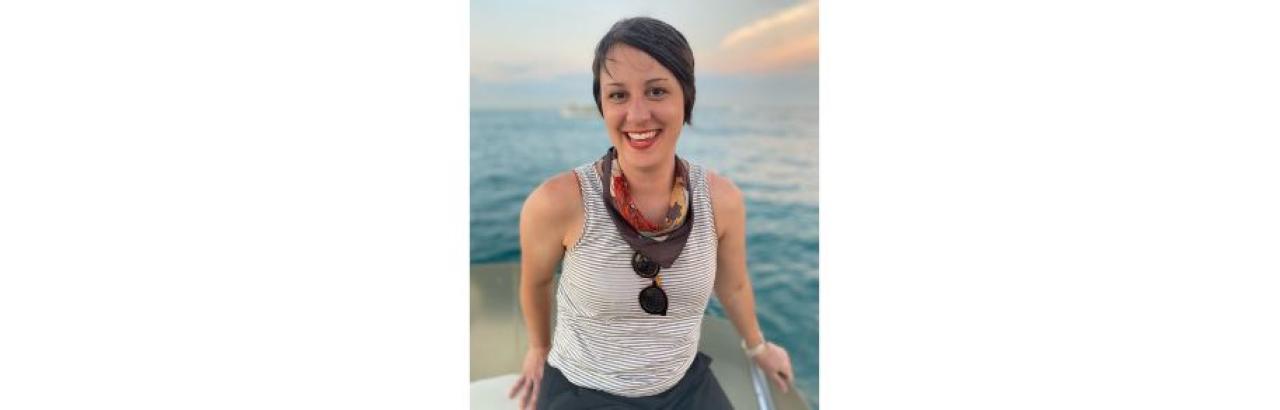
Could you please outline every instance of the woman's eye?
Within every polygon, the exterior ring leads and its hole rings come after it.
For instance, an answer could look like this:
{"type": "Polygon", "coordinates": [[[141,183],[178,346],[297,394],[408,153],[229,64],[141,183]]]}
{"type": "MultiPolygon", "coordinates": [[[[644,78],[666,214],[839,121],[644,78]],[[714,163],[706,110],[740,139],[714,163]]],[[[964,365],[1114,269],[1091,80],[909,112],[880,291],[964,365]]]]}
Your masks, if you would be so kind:
{"type": "Polygon", "coordinates": [[[624,93],[618,92],[612,92],[607,95],[608,99],[612,101],[618,101],[622,100],[625,96],[624,93]]]}
{"type": "Polygon", "coordinates": [[[664,96],[668,93],[665,89],[659,88],[653,88],[655,89],[650,89],[649,92],[650,97],[660,97],[664,96]]]}

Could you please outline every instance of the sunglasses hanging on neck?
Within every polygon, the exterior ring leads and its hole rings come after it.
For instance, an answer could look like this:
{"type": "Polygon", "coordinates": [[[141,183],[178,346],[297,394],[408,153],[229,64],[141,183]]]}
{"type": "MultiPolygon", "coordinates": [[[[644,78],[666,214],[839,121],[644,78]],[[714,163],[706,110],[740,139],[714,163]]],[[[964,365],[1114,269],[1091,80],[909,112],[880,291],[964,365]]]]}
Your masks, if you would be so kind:
{"type": "Polygon", "coordinates": [[[659,275],[660,269],[660,265],[646,257],[637,250],[631,259],[631,264],[636,274],[643,278],[653,280],[650,286],[643,288],[639,294],[639,302],[641,307],[646,313],[665,316],[668,308],[668,300],[667,295],[661,286],[661,279],[659,275]]]}

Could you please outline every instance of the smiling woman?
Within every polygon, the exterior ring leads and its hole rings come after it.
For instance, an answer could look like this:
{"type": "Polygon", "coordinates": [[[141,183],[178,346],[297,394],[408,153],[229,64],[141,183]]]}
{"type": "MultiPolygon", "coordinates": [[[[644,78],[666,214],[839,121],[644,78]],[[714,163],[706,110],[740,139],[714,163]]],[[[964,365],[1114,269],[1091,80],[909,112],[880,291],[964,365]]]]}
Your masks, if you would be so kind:
{"type": "Polygon", "coordinates": [[[686,98],[683,89],[692,89],[692,85],[685,87],[676,81],[675,75],[647,53],[624,43],[619,43],[608,50],[601,72],[606,81],[597,86],[605,96],[603,103],[597,96],[597,103],[603,115],[614,146],[622,148],[617,152],[621,162],[634,171],[652,172],[663,166],[674,166],[674,156],[675,144],[684,122],[688,122],[689,112],[684,109],[692,105],[692,96],[686,98]]]}
{"type": "Polygon", "coordinates": [[[755,315],[755,300],[746,267],[745,210],[742,193],[730,180],[675,155],[684,124],[690,124],[696,94],[693,53],[685,37],[673,27],[656,19],[640,17],[618,21],[598,43],[593,64],[593,94],[612,147],[599,159],[547,179],[527,197],[520,215],[520,301],[530,341],[521,371],[509,394],[519,398],[521,408],[574,409],[623,404],[634,407],[724,409],[733,407],[710,367],[711,358],[698,351],[703,321],[712,292],[717,296],[747,355],[782,392],[790,388],[793,377],[788,351],[766,340],[755,315]],[[551,329],[552,291],[556,296],[554,338],[551,329]],[[556,266],[563,264],[558,285],[553,285],[556,266]]]}

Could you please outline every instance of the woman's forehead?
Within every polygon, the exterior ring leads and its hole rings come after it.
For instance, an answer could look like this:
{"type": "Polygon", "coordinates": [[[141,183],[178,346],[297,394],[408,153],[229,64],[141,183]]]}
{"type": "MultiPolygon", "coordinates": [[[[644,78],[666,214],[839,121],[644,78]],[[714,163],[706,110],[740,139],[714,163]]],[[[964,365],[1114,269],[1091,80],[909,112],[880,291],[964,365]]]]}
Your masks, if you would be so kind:
{"type": "Polygon", "coordinates": [[[632,46],[620,43],[611,47],[607,53],[601,75],[608,78],[625,79],[633,76],[661,74],[667,76],[671,75],[669,71],[650,55],[632,46]]]}

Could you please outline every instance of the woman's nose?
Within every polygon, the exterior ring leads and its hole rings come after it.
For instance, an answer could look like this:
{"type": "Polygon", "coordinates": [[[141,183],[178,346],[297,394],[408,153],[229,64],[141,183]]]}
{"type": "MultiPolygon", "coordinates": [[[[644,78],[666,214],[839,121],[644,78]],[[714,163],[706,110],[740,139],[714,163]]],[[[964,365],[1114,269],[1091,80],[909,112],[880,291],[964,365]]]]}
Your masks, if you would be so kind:
{"type": "Polygon", "coordinates": [[[649,120],[651,115],[651,110],[646,100],[637,98],[628,102],[627,107],[627,120],[631,122],[641,122],[649,120]]]}

